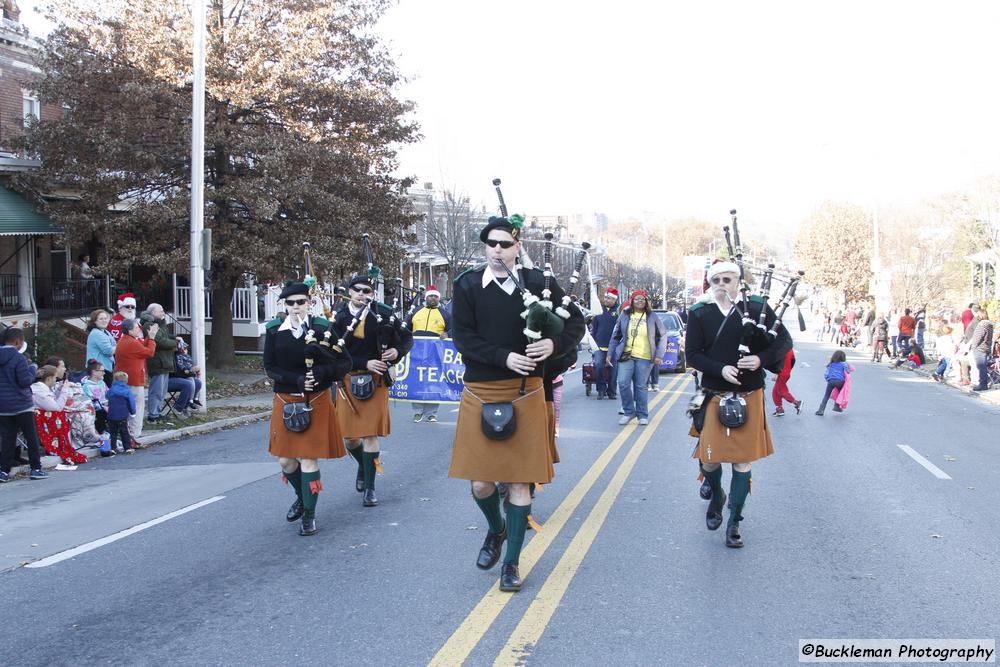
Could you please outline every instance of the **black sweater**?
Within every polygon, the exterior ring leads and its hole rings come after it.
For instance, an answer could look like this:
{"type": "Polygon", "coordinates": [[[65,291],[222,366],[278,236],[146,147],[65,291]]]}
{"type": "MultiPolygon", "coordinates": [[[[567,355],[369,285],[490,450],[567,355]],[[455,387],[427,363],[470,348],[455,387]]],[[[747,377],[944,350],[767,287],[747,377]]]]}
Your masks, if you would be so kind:
{"type": "MultiPolygon", "coordinates": [[[[279,331],[284,317],[270,321],[266,326],[264,349],[264,366],[266,373],[274,382],[274,391],[282,393],[300,393],[304,391],[305,374],[307,370],[305,360],[306,346],[305,335],[296,338],[290,330],[279,331]]],[[[351,369],[351,356],[346,350],[339,354],[327,348],[317,345],[314,364],[312,369],[316,383],[312,392],[321,392],[340,380],[351,369]]],[[[331,342],[335,344],[339,336],[327,320],[320,318],[310,318],[309,327],[315,334],[317,344],[324,339],[324,332],[331,330],[331,342]]]]}
{"type": "Polygon", "coordinates": [[[388,348],[395,348],[399,355],[394,363],[398,363],[412,349],[413,343],[412,332],[400,326],[398,316],[391,332],[388,330],[389,321],[393,314],[390,308],[382,304],[372,302],[372,309],[377,308],[383,320],[380,326],[373,310],[369,310],[365,320],[363,338],[358,338],[345,330],[353,318],[347,301],[337,311],[334,317],[334,328],[343,334],[347,351],[350,352],[353,362],[353,370],[367,370],[367,361],[374,359],[381,359],[381,344],[386,344],[388,348]]]}
{"type": "MultiPolygon", "coordinates": [[[[703,373],[702,384],[704,388],[722,391],[733,390],[744,392],[762,388],[764,384],[765,368],[783,360],[788,351],[792,348],[792,340],[784,326],[779,327],[777,336],[765,349],[754,352],[761,359],[761,367],[756,371],[741,370],[739,375],[740,385],[731,384],[722,377],[722,368],[727,365],[736,366],[739,356],[738,348],[740,344],[742,328],[742,305],[734,308],[725,319],[715,302],[697,304],[690,309],[685,344],[685,356],[690,365],[703,373]]],[[[754,299],[750,304],[750,316],[756,323],[762,307],[766,307],[765,323],[769,330],[777,317],[771,308],[754,299]]]]}
{"type": "MultiPolygon", "coordinates": [[[[528,340],[524,334],[525,322],[520,315],[524,310],[523,297],[517,289],[510,296],[494,283],[490,283],[485,290],[482,286],[484,265],[463,274],[456,280],[452,305],[452,321],[455,346],[461,352],[466,368],[464,379],[471,382],[491,381],[522,377],[506,367],[507,356],[512,352],[524,355],[528,340]]],[[[565,369],[562,359],[573,352],[584,334],[585,326],[582,312],[572,303],[568,309],[570,314],[562,333],[555,337],[553,356],[544,364],[538,364],[530,376],[543,377],[550,374],[546,367],[565,369]]],[[[545,276],[539,269],[521,271],[524,287],[541,299],[545,276]]],[[[552,302],[556,308],[561,304],[564,293],[554,280],[550,284],[552,302]]]]}

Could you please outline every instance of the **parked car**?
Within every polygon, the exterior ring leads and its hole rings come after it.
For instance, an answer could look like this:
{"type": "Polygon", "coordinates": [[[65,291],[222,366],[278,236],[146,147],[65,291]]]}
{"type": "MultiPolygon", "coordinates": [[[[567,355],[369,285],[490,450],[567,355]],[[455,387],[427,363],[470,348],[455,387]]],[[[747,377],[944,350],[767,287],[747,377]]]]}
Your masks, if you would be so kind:
{"type": "Polygon", "coordinates": [[[661,320],[667,331],[668,342],[665,354],[660,366],[660,371],[686,372],[686,359],[684,355],[684,346],[685,326],[678,313],[671,311],[657,310],[653,311],[661,320]]]}

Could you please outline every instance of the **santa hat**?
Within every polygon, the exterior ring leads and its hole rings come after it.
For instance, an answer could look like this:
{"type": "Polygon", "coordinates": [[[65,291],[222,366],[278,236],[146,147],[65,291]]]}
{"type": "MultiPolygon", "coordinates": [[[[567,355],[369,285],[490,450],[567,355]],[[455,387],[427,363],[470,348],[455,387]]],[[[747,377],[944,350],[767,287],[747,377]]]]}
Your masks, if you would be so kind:
{"type": "Polygon", "coordinates": [[[426,291],[425,294],[426,297],[435,296],[440,298],[440,293],[438,289],[437,289],[435,285],[430,285],[426,291]]]}
{"type": "Polygon", "coordinates": [[[618,299],[619,295],[619,293],[617,289],[613,287],[609,287],[606,291],[605,294],[614,296],[616,300],[618,299]]]}
{"type": "Polygon", "coordinates": [[[710,282],[713,277],[722,273],[734,273],[738,276],[740,272],[738,265],[732,262],[720,260],[718,260],[709,267],[706,276],[706,281],[710,282]]]}
{"type": "Polygon", "coordinates": [[[630,305],[637,296],[641,296],[645,298],[648,303],[649,299],[649,295],[647,291],[642,289],[636,289],[632,294],[629,300],[630,305]]]}
{"type": "Polygon", "coordinates": [[[120,308],[124,306],[136,306],[137,304],[135,297],[133,293],[124,293],[118,297],[117,302],[118,307],[120,308]]]}

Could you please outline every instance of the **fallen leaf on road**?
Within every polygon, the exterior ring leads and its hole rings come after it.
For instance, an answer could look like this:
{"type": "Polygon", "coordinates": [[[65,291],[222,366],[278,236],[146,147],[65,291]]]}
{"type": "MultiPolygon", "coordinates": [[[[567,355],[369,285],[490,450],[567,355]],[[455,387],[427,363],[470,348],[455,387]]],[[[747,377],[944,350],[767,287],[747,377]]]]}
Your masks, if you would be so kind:
{"type": "Polygon", "coordinates": [[[420,496],[419,501],[424,502],[428,501],[431,499],[428,497],[421,497],[420,496]]]}
{"type": "Polygon", "coordinates": [[[941,535],[937,534],[931,534],[930,537],[936,539],[940,539],[941,537],[941,535]]]}
{"type": "Polygon", "coordinates": [[[944,458],[948,461],[956,461],[957,459],[955,457],[946,455],[944,458]]]}
{"type": "Polygon", "coordinates": [[[473,531],[478,530],[478,526],[472,525],[466,527],[466,530],[473,531]]]}
{"type": "Polygon", "coordinates": [[[397,526],[400,524],[397,522],[393,522],[388,525],[392,526],[397,526]]]}
{"type": "Polygon", "coordinates": [[[352,545],[349,547],[352,549],[357,549],[363,547],[368,547],[367,543],[360,543],[362,544],[352,545]]]}
{"type": "Polygon", "coordinates": [[[970,486],[966,488],[969,490],[973,490],[976,488],[974,487],[970,486]]]}
{"type": "Polygon", "coordinates": [[[29,546],[34,547],[38,547],[39,545],[40,544],[34,543],[29,546]]]}

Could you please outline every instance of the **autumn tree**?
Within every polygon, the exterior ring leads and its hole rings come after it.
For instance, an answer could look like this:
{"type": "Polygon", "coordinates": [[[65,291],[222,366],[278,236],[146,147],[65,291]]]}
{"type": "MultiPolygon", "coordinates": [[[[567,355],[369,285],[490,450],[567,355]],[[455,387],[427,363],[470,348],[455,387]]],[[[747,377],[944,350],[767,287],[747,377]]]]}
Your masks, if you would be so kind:
{"type": "Polygon", "coordinates": [[[794,252],[811,284],[834,290],[843,294],[848,301],[865,298],[868,294],[871,275],[870,265],[872,241],[871,215],[862,208],[856,205],[827,202],[812,214],[800,229],[795,244],[794,252]]]}
{"type": "Polygon", "coordinates": [[[440,200],[431,200],[427,216],[419,225],[427,249],[443,257],[448,263],[450,276],[454,278],[466,267],[482,258],[482,245],[479,239],[479,232],[483,225],[485,214],[472,208],[468,197],[462,194],[456,195],[452,190],[445,190],[440,200]]]}
{"type": "MultiPolygon", "coordinates": [[[[370,232],[379,264],[392,267],[401,255],[402,230],[414,221],[406,212],[404,190],[408,184],[393,177],[398,147],[417,138],[416,126],[405,117],[412,105],[395,97],[401,75],[373,30],[390,0],[209,0],[207,14],[205,138],[205,226],[213,230],[211,281],[213,333],[209,355],[216,365],[233,361],[231,294],[247,272],[272,282],[287,277],[301,261],[301,241],[311,241],[317,265],[339,275],[360,268],[360,233],[370,232]]],[[[189,190],[192,81],[192,19],[185,0],[121,0],[97,3],[57,0],[48,13],[58,26],[45,41],[39,63],[42,75],[36,86],[42,102],[64,108],[61,120],[34,125],[23,147],[43,156],[43,168],[22,183],[41,192],[54,185],[76,189],[81,198],[51,204],[48,211],[73,243],[87,241],[96,233],[105,238],[111,271],[136,263],[182,273],[189,262],[189,190]]]]}

